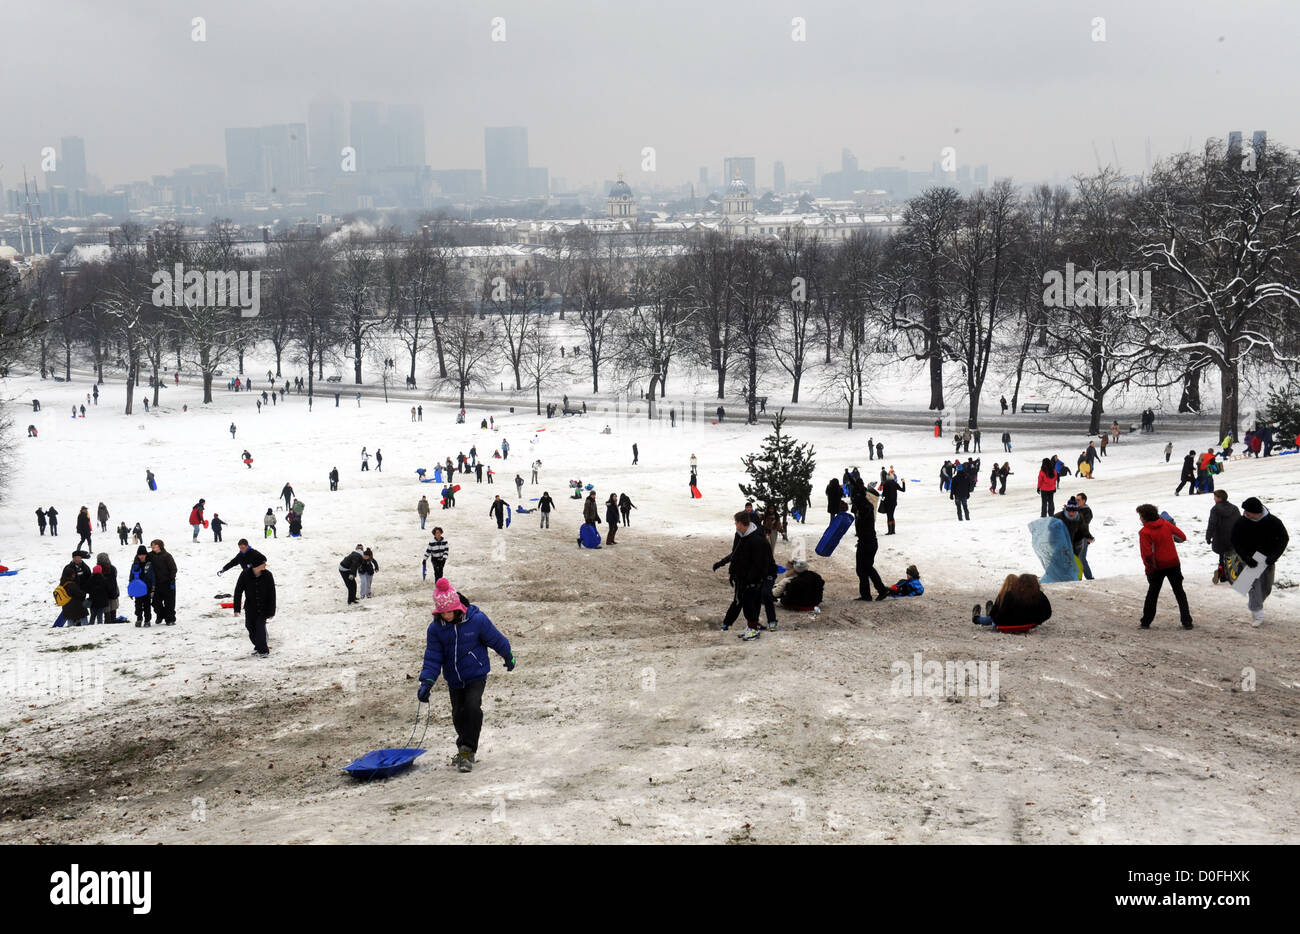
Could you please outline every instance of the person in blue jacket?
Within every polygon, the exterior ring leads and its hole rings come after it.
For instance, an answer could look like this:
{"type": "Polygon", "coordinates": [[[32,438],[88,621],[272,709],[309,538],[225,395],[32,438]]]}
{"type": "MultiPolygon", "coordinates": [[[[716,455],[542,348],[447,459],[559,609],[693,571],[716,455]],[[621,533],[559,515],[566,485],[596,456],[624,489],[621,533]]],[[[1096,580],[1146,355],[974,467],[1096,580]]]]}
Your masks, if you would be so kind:
{"type": "Polygon", "coordinates": [[[448,687],[458,750],[453,762],[460,772],[471,772],[483,721],[482,700],[490,665],[487,649],[495,650],[505,661],[506,671],[513,671],[516,664],[509,642],[480,609],[472,605],[466,607],[448,579],[442,577],[436,581],[434,597],[435,615],[427,630],[426,652],[417,695],[420,701],[427,701],[440,672],[444,675],[448,687]]]}
{"type": "Polygon", "coordinates": [[[919,572],[915,565],[909,565],[906,569],[906,577],[890,587],[884,592],[877,596],[877,600],[884,600],[891,597],[899,598],[923,595],[924,587],[920,579],[919,572]]]}

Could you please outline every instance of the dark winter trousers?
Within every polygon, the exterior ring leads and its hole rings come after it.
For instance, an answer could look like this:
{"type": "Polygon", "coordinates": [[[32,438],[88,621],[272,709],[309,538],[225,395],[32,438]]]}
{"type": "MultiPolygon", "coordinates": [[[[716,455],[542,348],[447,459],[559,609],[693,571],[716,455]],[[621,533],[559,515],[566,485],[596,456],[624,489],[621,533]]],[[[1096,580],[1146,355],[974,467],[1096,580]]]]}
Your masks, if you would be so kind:
{"type": "Polygon", "coordinates": [[[608,533],[605,544],[610,545],[616,543],[616,535],[618,526],[614,524],[610,524],[608,528],[608,533]]]}
{"type": "Polygon", "coordinates": [[[1054,501],[1054,491],[1039,490],[1042,503],[1041,517],[1049,517],[1055,512],[1054,501]]]}
{"type": "Polygon", "coordinates": [[[1147,574],[1149,585],[1144,605],[1141,623],[1146,626],[1154,619],[1159,595],[1163,581],[1168,578],[1179,609],[1181,623],[1190,623],[1192,619],[1183,585],[1183,578],[1180,565],[1175,566],[1158,570],[1147,574]]]}
{"type": "Polygon", "coordinates": [[[1193,494],[1196,490],[1195,481],[1193,477],[1184,476],[1180,478],[1180,482],[1175,491],[1175,496],[1180,493],[1184,486],[1189,486],[1193,494]]]}
{"type": "Polygon", "coordinates": [[[970,519],[968,503],[968,497],[953,497],[956,505],[957,517],[959,521],[970,519]]]}
{"type": "Polygon", "coordinates": [[[160,623],[175,624],[175,594],[174,583],[169,584],[159,584],[152,594],[152,603],[155,616],[160,623]]]}
{"type": "MultiPolygon", "coordinates": [[[[213,532],[214,536],[214,542],[222,542],[222,534],[220,528],[214,528],[213,532]]],[[[125,542],[122,543],[125,544],[125,542]]]]}
{"type": "Polygon", "coordinates": [[[433,564],[435,580],[442,578],[444,575],[444,570],[446,562],[445,560],[433,559],[433,564]]]}
{"type": "Polygon", "coordinates": [[[887,592],[887,588],[874,567],[874,562],[878,549],[878,542],[874,540],[858,541],[856,553],[856,570],[859,582],[859,594],[864,599],[871,599],[871,585],[875,586],[877,594],[883,594],[887,592]]]}
{"type": "Polygon", "coordinates": [[[265,653],[269,651],[267,644],[266,619],[246,612],[246,627],[248,631],[250,640],[258,653],[265,653]]]}
{"type": "Polygon", "coordinates": [[[486,684],[486,680],[466,684],[463,688],[448,687],[453,722],[457,735],[456,743],[458,748],[468,748],[472,754],[476,752],[483,722],[482,699],[486,684]]]}
{"type": "Polygon", "coordinates": [[[540,528],[549,528],[549,520],[550,516],[548,512],[542,512],[540,515],[540,528]]]}
{"type": "Polygon", "coordinates": [[[887,521],[887,535],[891,535],[895,534],[895,522],[894,518],[895,510],[895,505],[882,506],[881,510],[887,521]]]}
{"type": "Polygon", "coordinates": [[[357,591],[356,576],[345,571],[340,571],[340,574],[345,584],[347,591],[347,604],[353,604],[357,602],[357,591]]]}
{"type": "Polygon", "coordinates": [[[93,550],[91,542],[91,533],[81,533],[77,547],[80,549],[83,543],[85,544],[87,550],[93,550]]]}
{"type": "Polygon", "coordinates": [[[630,523],[630,507],[621,510],[622,520],[622,525],[627,527],[630,523]]]}
{"type": "Polygon", "coordinates": [[[757,628],[761,600],[760,583],[744,587],[736,586],[733,595],[733,600],[724,617],[724,626],[728,627],[733,624],[743,611],[746,620],[750,628],[757,628]]]}
{"type": "Polygon", "coordinates": [[[43,522],[39,526],[39,531],[41,536],[45,536],[46,526],[43,522]]]}
{"type": "Polygon", "coordinates": [[[151,612],[151,598],[147,593],[146,595],[134,598],[135,617],[137,622],[150,622],[152,617],[151,612]]]}
{"type": "Polygon", "coordinates": [[[1004,450],[1008,453],[1010,453],[1012,449],[1011,446],[1011,442],[1007,441],[1008,442],[1003,442],[1004,450]]]}

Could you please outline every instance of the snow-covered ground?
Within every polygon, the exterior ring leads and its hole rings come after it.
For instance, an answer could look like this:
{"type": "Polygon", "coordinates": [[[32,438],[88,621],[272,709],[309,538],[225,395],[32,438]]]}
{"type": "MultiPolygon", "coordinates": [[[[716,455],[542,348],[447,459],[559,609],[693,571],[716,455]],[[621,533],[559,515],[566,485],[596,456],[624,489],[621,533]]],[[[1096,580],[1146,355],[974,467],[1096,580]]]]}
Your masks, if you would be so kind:
{"type": "MultiPolygon", "coordinates": [[[[108,382],[84,419],[68,417],[91,386],[17,377],[4,381],[18,446],[0,519],[0,562],[20,572],[0,579],[9,623],[0,631],[1,840],[12,841],[270,842],[597,841],[1294,842],[1297,830],[1298,556],[1283,557],[1265,627],[1253,628],[1242,597],[1208,582],[1214,562],[1203,535],[1211,497],[1172,497],[1183,452],[1212,443],[1214,429],[1127,436],[1099,462],[1096,480],[1068,479],[1059,498],[1085,488],[1094,512],[1093,581],[1050,586],[1054,618],[1027,638],[972,628],[970,604],[992,597],[1007,572],[1039,571],[1025,525],[1040,514],[1033,474],[1042,456],[1058,453],[1071,467],[1087,439],[1017,419],[1007,496],[986,493],[988,468],[1004,459],[997,431],[987,430],[971,522],[958,524],[936,472],[952,445],[923,428],[792,424],[817,450],[815,509],[777,550],[784,565],[801,536],[809,555],[826,522],[820,489],[849,465],[877,475],[863,448],[871,434],[906,485],[895,538],[882,537],[877,566],[890,583],[916,562],[928,589],[921,599],[857,604],[851,535],[831,559],[811,558],[829,584],[820,618],[784,613],[779,631],[748,644],[716,629],[730,597],[724,573],[708,569],[729,548],[744,454],[757,451],[767,427],[680,421],[676,429],[609,412],[556,420],[479,405],[457,426],[452,405],[425,402],[423,422],[411,424],[409,399],[319,397],[310,414],[303,395],[257,413],[251,396],[223,391],[205,408],[196,385],[167,388],[153,413],[122,416],[122,385],[108,382]],[[424,533],[414,510],[423,493],[452,545],[447,574],[509,636],[521,664],[509,675],[494,660],[478,767],[464,776],[445,765],[453,744],[445,693],[436,689],[425,755],[407,775],[359,785],[338,770],[367,749],[404,744],[410,732],[433,581],[420,580],[424,533]],[[177,627],[53,628],[52,589],[76,542],[76,510],[104,501],[112,519],[95,541],[123,573],[135,552],[112,533],[120,519],[166,541],[179,566],[177,627]],[[1149,501],[1169,511],[1192,539],[1181,550],[1197,629],[1182,632],[1168,592],[1152,631],[1136,628],[1144,590],[1134,506],[1149,501]],[[216,576],[244,535],[267,554],[280,591],[269,660],[254,660],[243,625],[213,597],[234,590],[234,572],[216,576]],[[913,663],[920,660],[998,665],[998,688],[984,697],[913,697],[901,691],[891,665],[913,663]],[[638,507],[614,549],[578,550],[579,503],[568,499],[570,478],[631,497],[638,507]],[[437,510],[437,484],[418,484],[414,471],[476,446],[485,458],[506,438],[512,446],[491,487],[464,476],[455,511],[437,510]],[[513,476],[541,458],[541,484],[524,486],[525,501],[548,489],[559,505],[549,531],[524,515],[500,532],[486,514],[494,492],[515,503],[513,476]],[[374,599],[347,609],[336,563],[358,542],[372,548],[379,563],[374,599]],[[228,523],[224,543],[190,542],[189,508],[200,497],[228,523]],[[306,504],[303,539],[288,540],[278,493],[287,480],[306,504]],[[53,503],[60,511],[60,537],[37,537],[34,510],[53,503]],[[281,538],[261,542],[261,515],[279,504],[281,538]],[[359,472],[361,447],[384,452],[383,471],[359,472]],[[698,455],[702,501],[688,499],[690,455],[698,455]],[[342,488],[331,494],[326,474],[337,465],[342,488]],[[145,468],[157,474],[159,491],[146,490],[145,468]],[[491,414],[498,431],[477,428],[491,414]]],[[[1235,500],[1259,495],[1294,530],[1300,528],[1300,456],[1231,462],[1219,483],[1235,500]]]]}

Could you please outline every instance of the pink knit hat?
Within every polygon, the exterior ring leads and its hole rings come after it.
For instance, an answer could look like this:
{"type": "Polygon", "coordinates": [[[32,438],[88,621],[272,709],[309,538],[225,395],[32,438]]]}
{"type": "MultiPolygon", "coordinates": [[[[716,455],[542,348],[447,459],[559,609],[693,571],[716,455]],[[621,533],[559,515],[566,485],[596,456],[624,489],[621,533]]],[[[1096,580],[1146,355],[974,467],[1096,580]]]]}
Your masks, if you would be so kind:
{"type": "Polygon", "coordinates": [[[468,608],[464,606],[458,594],[448,579],[440,577],[435,584],[434,602],[435,612],[440,613],[458,611],[466,612],[468,608]]]}

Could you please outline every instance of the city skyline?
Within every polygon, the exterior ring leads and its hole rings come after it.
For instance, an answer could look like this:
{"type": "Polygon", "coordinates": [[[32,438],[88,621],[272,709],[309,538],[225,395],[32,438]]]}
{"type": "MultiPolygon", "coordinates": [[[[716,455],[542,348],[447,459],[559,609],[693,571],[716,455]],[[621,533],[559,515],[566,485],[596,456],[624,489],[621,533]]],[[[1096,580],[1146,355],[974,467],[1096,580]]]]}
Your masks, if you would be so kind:
{"type": "MultiPolygon", "coordinates": [[[[308,18],[266,16],[260,7],[237,0],[205,20],[205,42],[191,42],[191,16],[145,1],[109,11],[71,3],[40,10],[41,27],[86,56],[66,56],[51,89],[10,101],[0,151],[0,179],[10,188],[38,169],[40,149],[73,134],[86,139],[88,169],[109,187],[220,159],[226,128],[309,123],[311,103],[322,91],[346,102],[371,100],[422,110],[425,163],[437,170],[485,168],[481,135],[488,126],[528,126],[531,162],[583,188],[622,171],[632,186],[680,184],[737,152],[757,158],[759,188],[770,186],[776,160],[791,180],[810,179],[847,147],[865,169],[891,166],[924,173],[949,145],[963,165],[989,164],[1019,181],[1068,176],[1116,161],[1128,173],[1142,170],[1148,141],[1155,159],[1231,127],[1267,126],[1279,143],[1300,139],[1300,132],[1275,118],[1289,114],[1282,19],[1300,13],[1263,0],[1238,4],[1231,12],[1174,8],[1114,11],[1106,18],[1104,42],[1092,41],[1093,5],[1067,1],[1046,12],[1023,0],[1001,0],[961,13],[838,10],[828,3],[805,3],[806,42],[792,41],[791,10],[725,4],[702,10],[675,2],[650,13],[622,12],[617,25],[585,15],[582,4],[560,2],[542,12],[509,1],[496,8],[430,12],[398,2],[379,3],[363,20],[327,1],[308,18]],[[146,39],[157,56],[100,70],[94,50],[146,39]],[[716,50],[734,52],[736,73],[712,75],[716,50]],[[492,42],[491,16],[503,16],[506,42],[492,42]],[[655,148],[656,173],[640,171],[646,146],[655,148]],[[158,83],[148,76],[170,69],[186,80],[158,83]],[[53,113],[40,99],[55,93],[62,105],[53,113]],[[342,17],[349,29],[326,28],[342,17]]],[[[43,66],[43,48],[10,49],[3,69],[11,88],[43,66]]],[[[18,31],[36,11],[31,6],[12,17],[18,31]]]]}

